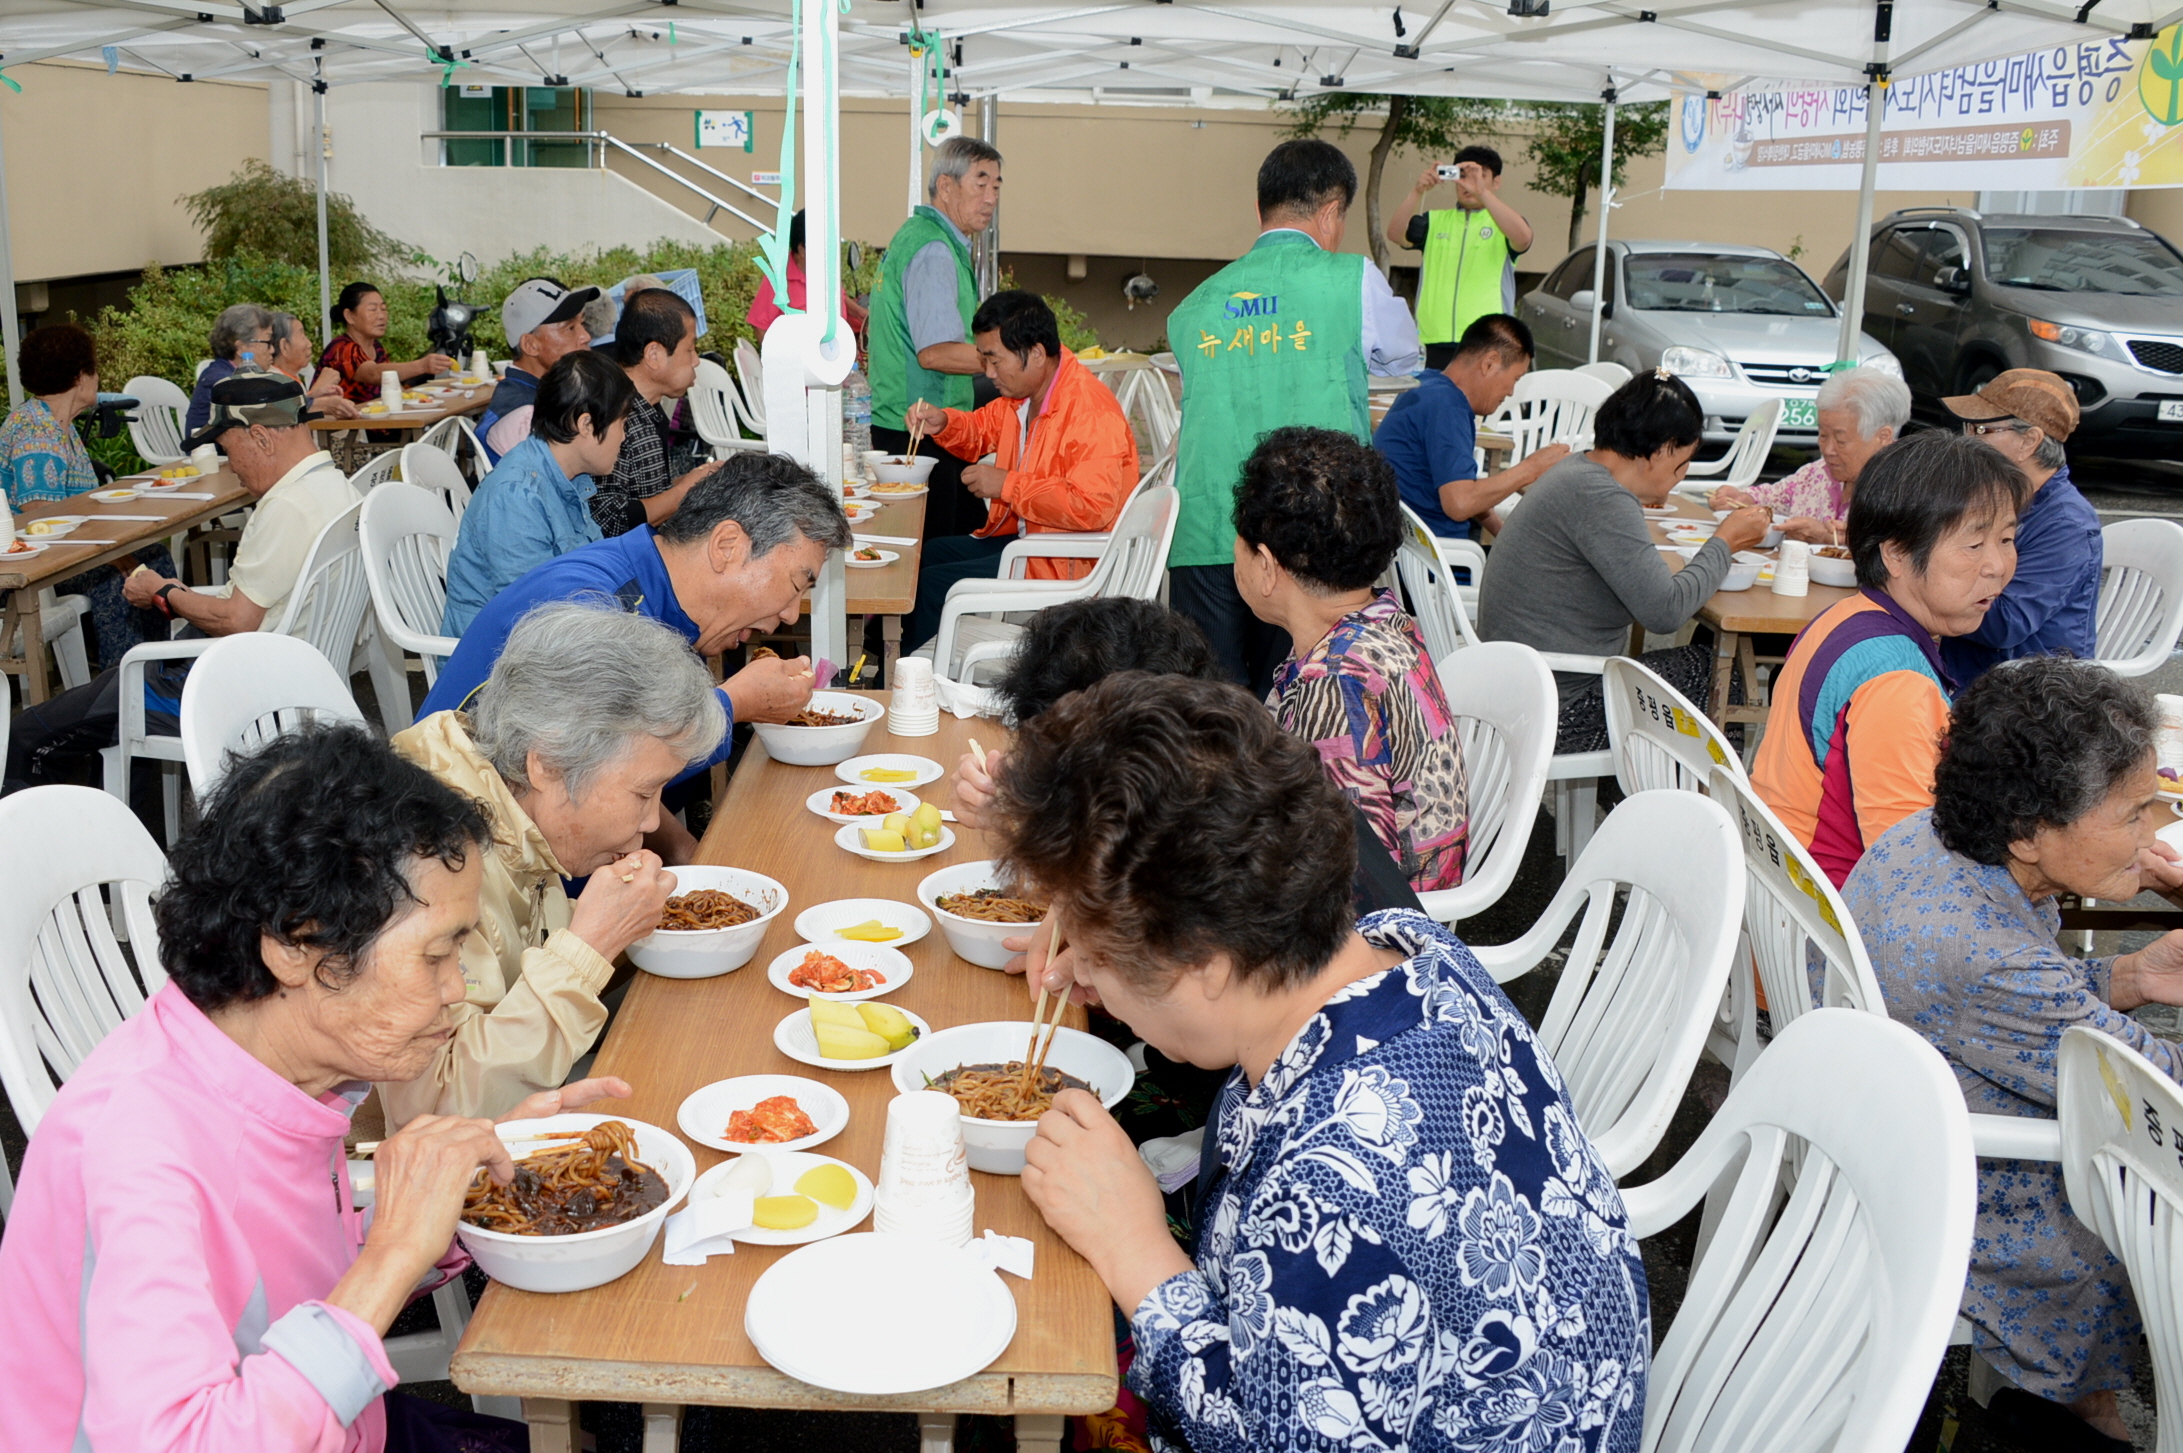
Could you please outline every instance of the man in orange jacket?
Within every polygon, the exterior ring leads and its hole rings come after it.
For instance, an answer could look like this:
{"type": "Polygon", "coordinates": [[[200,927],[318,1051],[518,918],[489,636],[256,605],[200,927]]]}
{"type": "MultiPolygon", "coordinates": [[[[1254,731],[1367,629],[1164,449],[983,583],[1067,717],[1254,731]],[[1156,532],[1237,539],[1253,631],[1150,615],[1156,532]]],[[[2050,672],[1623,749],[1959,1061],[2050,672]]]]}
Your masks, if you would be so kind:
{"type": "MultiPolygon", "coordinates": [[[[972,321],[973,342],[1001,397],[973,411],[946,410],[919,400],[907,411],[909,420],[957,458],[995,460],[964,467],[963,485],[989,503],[986,523],[972,535],[927,539],[920,564],[918,597],[905,634],[905,648],[913,649],[936,635],[948,591],[956,580],[997,577],[1002,551],[1022,534],[1110,530],[1139,478],[1138,454],[1130,425],[1113,393],[1060,344],[1057,319],[1037,294],[1014,290],[995,293],[979,307],[972,321]]],[[[1032,559],[1026,569],[1034,579],[1073,579],[1089,573],[1094,561],[1074,559],[1032,559]]]]}

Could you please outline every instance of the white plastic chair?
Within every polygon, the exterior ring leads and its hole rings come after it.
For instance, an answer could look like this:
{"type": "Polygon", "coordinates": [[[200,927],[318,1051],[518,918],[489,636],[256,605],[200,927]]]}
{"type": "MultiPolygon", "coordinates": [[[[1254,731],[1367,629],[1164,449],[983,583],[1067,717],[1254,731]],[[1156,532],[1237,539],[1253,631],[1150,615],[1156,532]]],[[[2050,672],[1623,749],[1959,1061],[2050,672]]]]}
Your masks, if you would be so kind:
{"type": "Polygon", "coordinates": [[[193,790],[201,799],[212,794],[226,771],[229,753],[248,755],[283,733],[313,721],[365,721],[346,683],[321,653],[299,638],[255,632],[220,638],[196,661],[186,682],[181,704],[180,733],[193,790]]]}
{"type": "MultiPolygon", "coordinates": [[[[406,476],[401,469],[408,449],[418,447],[411,445],[401,449],[390,449],[373,457],[350,477],[350,483],[360,496],[365,495],[380,484],[406,476]]],[[[450,457],[449,463],[452,468],[453,462],[450,457]]]]}
{"type": "Polygon", "coordinates": [[[1485,643],[1436,660],[1436,669],[1457,728],[1470,803],[1464,882],[1453,888],[1419,894],[1425,912],[1449,926],[1487,910],[1506,892],[1518,870],[1536,820],[1554,736],[1558,703],[1551,676],[1537,652],[1517,642],[1485,643]]]}
{"type": "MultiPolygon", "coordinates": [[[[950,588],[931,650],[936,672],[956,682],[969,683],[980,662],[1004,659],[1012,650],[1021,629],[1003,621],[979,621],[967,631],[965,618],[1039,609],[1077,599],[1118,597],[1155,600],[1161,587],[1177,518],[1177,492],[1170,484],[1139,489],[1125,508],[1089,576],[1073,580],[962,580],[950,588]]],[[[1038,550],[1049,537],[1041,536],[1020,543],[1038,550]]]]}
{"type": "Polygon", "coordinates": [[[1511,458],[1520,461],[1547,444],[1561,442],[1575,449],[1590,439],[1593,416],[1614,389],[1597,377],[1571,370],[1548,370],[1528,373],[1518,380],[1503,411],[1507,417],[1501,428],[1515,437],[1511,458]]]}
{"type": "Polygon", "coordinates": [[[1597,379],[1607,384],[1611,390],[1617,389],[1630,380],[1633,375],[1631,369],[1617,362],[1605,360],[1581,365],[1571,371],[1597,379]]]}
{"type": "Polygon", "coordinates": [[[442,451],[413,443],[401,451],[401,482],[436,493],[442,497],[454,518],[459,522],[472,495],[472,487],[453,460],[442,451]]]}
{"type": "Polygon", "coordinates": [[[193,385],[196,380],[201,378],[203,372],[210,367],[213,360],[209,359],[200,359],[193,365],[193,385]]]}
{"type": "Polygon", "coordinates": [[[1676,1223],[1708,1192],[1725,1192],[1712,1237],[1695,1259],[1682,1305],[1651,1361],[1641,1446],[1644,1453],[1755,1450],[1777,1453],[1872,1453],[1903,1448],[1925,1407],[1961,1294],[1976,1210],[1976,1174],[1962,1096],[1945,1061],[1913,1031],[1872,1014],[1821,1009],[1791,1025],[1732,1092],[1690,1150],[1660,1179],[1622,1192],[1632,1235],[1649,1238],[1676,1223]]]}
{"type": "MultiPolygon", "coordinates": [[[[1589,752],[1556,753],[1551,759],[1548,778],[1554,789],[1552,812],[1555,820],[1557,854],[1572,862],[1585,851],[1597,819],[1597,780],[1617,774],[1615,754],[1611,747],[1589,752]]],[[[1602,675],[1608,658],[1548,652],[1542,654],[1551,672],[1602,675]]]]}
{"type": "Polygon", "coordinates": [[[2058,1098],[2064,1180],[2071,1209],[2124,1265],[2132,1286],[2154,1362],[2159,1453],[2183,1453],[2183,1296],[2183,1169],[2178,1135],[2183,1129],[2183,1089],[2128,1045],[2099,1031],[2079,1026],[2065,1030],[2059,1051],[2058,1098]]]}
{"type": "Polygon", "coordinates": [[[450,415],[424,432],[415,443],[437,449],[449,456],[471,481],[480,480],[490,467],[484,447],[467,415],[450,415]],[[465,454],[469,462],[465,468],[465,454]]]}
{"type": "Polygon", "coordinates": [[[1630,657],[1607,659],[1602,672],[1603,701],[1616,778],[1625,795],[1660,787],[1705,792],[1713,770],[1728,769],[1740,780],[1747,780],[1743,765],[1731,742],[1704,713],[1657,674],[1630,657]]]}
{"type": "MultiPolygon", "coordinates": [[[[1005,546],[996,577],[1005,580],[1028,580],[1028,562],[1041,558],[1100,559],[1112,537],[1111,531],[1045,531],[1020,537],[1005,546]]],[[[1140,492],[1152,486],[1172,485],[1175,462],[1174,442],[1172,438],[1141,474],[1140,480],[1117,513],[1117,523],[1140,492]]]]}
{"type": "Polygon", "coordinates": [[[436,682],[438,664],[451,654],[460,641],[439,634],[444,615],[446,569],[460,527],[443,496],[407,483],[383,485],[366,498],[360,518],[360,536],[372,603],[381,635],[399,649],[419,655],[428,687],[436,682]]]}
{"type": "Polygon", "coordinates": [[[761,437],[765,437],[765,409],[762,360],[759,350],[747,340],[738,338],[734,352],[737,378],[740,384],[740,405],[743,423],[761,437]]]}
{"type": "Polygon", "coordinates": [[[2108,525],[2102,528],[2103,568],[2096,612],[2095,660],[2127,678],[2146,675],[2168,663],[2183,629],[2183,526],[2169,519],[2139,518],[2108,525]]]}
{"type": "Polygon", "coordinates": [[[1583,917],[1537,1036],[1565,1080],[1579,1121],[1614,1177],[1632,1172],[1656,1148],[1689,1081],[1721,999],[1734,955],[1744,898],[1744,864],[1734,825],[1718,805],[1694,792],[1652,791],[1630,796],[1608,816],[1534,926],[1513,943],[1473,947],[1477,957],[1498,982],[1506,983],[1543,963],[1581,912],[1583,917]],[[1609,921],[1625,893],[1620,920],[1609,940],[1609,921]]]}
{"type": "MultiPolygon", "coordinates": [[[[33,787],[0,800],[0,1083],[25,1134],[33,1134],[59,1087],[104,1035],[134,1013],[165,982],[148,898],[168,875],[163,854],[126,805],[101,792],[76,786],[33,787]],[[116,937],[114,917],[122,918],[135,951],[134,965],[116,937]],[[111,909],[102,888],[114,895],[111,909]]],[[[12,1183],[0,1158],[0,1213],[12,1204],[12,1183]]]]}
{"type": "MultiPolygon", "coordinates": [[[[81,595],[59,596],[52,587],[44,587],[39,596],[42,645],[52,649],[63,687],[73,687],[87,683],[91,677],[83,620],[89,609],[89,601],[81,595]]],[[[19,629],[0,647],[7,655],[28,657],[19,629]]]]}
{"type": "Polygon", "coordinates": [[[163,466],[180,463],[186,456],[181,444],[186,433],[184,425],[189,404],[189,395],[168,380],[155,376],[141,375],[130,378],[121,392],[140,401],[127,425],[134,451],[149,464],[163,466]]]}
{"type": "Polygon", "coordinates": [[[1727,487],[1746,489],[1757,480],[1769,456],[1779,427],[1783,405],[1780,399],[1768,399],[1761,402],[1744,421],[1726,453],[1718,459],[1701,463],[1694,462],[1686,470],[1687,478],[1708,480],[1707,491],[1727,487]]]}
{"type": "Polygon", "coordinates": [[[708,359],[701,359],[697,365],[696,376],[688,395],[694,424],[700,437],[711,449],[716,460],[735,450],[765,451],[769,446],[763,438],[753,439],[743,436],[737,421],[738,401],[734,398],[735,386],[725,369],[708,359]]]}
{"type": "Polygon", "coordinates": [[[1446,663],[1456,652],[1480,644],[1471,620],[1475,605],[1475,592],[1482,575],[1484,554],[1471,541],[1446,540],[1435,535],[1407,505],[1401,507],[1405,528],[1395,561],[1396,576],[1435,662],[1446,663]],[[1473,583],[1467,590],[1454,579],[1454,568],[1469,569],[1473,583]],[[1470,551],[1457,551],[1460,546],[1471,546],[1470,551]]]}

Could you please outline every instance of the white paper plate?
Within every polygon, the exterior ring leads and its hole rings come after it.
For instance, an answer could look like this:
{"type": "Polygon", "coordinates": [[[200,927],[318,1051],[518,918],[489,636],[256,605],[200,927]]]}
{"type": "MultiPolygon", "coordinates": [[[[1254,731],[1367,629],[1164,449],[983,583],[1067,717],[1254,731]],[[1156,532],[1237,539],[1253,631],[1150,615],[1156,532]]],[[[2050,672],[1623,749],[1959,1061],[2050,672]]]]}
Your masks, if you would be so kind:
{"type": "Polygon", "coordinates": [[[26,561],[44,553],[50,547],[48,542],[19,536],[12,547],[0,554],[0,562],[11,561],[26,561]]]}
{"type": "MultiPolygon", "coordinates": [[[[765,1246],[794,1246],[821,1241],[851,1231],[871,1213],[875,1194],[872,1182],[860,1169],[841,1160],[812,1153],[763,1149],[750,1152],[769,1159],[774,1168],[774,1195],[796,1194],[794,1184],[799,1177],[822,1165],[838,1165],[850,1173],[857,1185],[857,1198],[846,1208],[835,1208],[819,1201],[817,1218],[808,1226],[791,1230],[751,1227],[731,1233],[737,1242],[765,1246]]],[[[737,1162],[731,1160],[704,1173],[692,1186],[691,1203],[711,1194],[711,1186],[717,1184],[737,1162]]]]}
{"type": "Polygon", "coordinates": [[[862,940],[840,940],[837,929],[875,920],[903,930],[902,937],[886,941],[886,945],[900,950],[931,932],[932,920],[919,906],[897,900],[861,898],[823,903],[804,910],[794,922],[794,930],[803,941],[819,944],[838,942],[858,943],[862,940]]]}
{"type": "Polygon", "coordinates": [[[833,1238],[784,1256],[759,1277],[746,1300],[745,1330],[759,1354],[779,1370],[812,1385],[854,1395],[877,1396],[918,1392],[955,1383],[984,1369],[1005,1351],[1017,1330],[1017,1302],[999,1274],[981,1265],[967,1251],[918,1238],[874,1232],[833,1238]],[[855,1316],[822,1315],[816,1308],[856,1306],[855,1316]],[[873,1296],[873,1287],[886,1287],[885,1296],[873,1296]]]}
{"type": "MultiPolygon", "coordinates": [[[[915,1042],[901,1050],[869,1059],[855,1060],[828,1059],[819,1054],[814,1031],[807,1008],[794,1011],[777,1025],[774,1035],[775,1046],[790,1058],[815,1067],[840,1071],[861,1071],[885,1067],[915,1046],[915,1042]]],[[[922,1036],[932,1033],[930,1025],[919,1016],[904,1010],[905,1015],[922,1036]]]]}
{"type": "Polygon", "coordinates": [[[893,852],[870,849],[863,845],[861,834],[871,827],[867,821],[844,824],[837,832],[834,839],[837,846],[854,855],[877,862],[892,863],[915,861],[949,850],[955,844],[955,833],[943,822],[937,843],[929,847],[893,852]]]}
{"type": "Polygon", "coordinates": [[[849,1002],[880,997],[898,990],[914,976],[914,965],[907,956],[891,946],[844,940],[832,940],[823,944],[801,943],[779,954],[768,967],[768,979],[777,989],[801,1001],[813,996],[844,1002],[849,1002]],[[819,993],[791,984],[788,977],[811,951],[824,952],[856,968],[884,974],[884,981],[872,989],[848,993],[819,993]]]}
{"type": "Polygon", "coordinates": [[[205,476],[201,475],[185,479],[147,479],[135,487],[145,494],[162,494],[180,490],[199,483],[205,476]]]}
{"type": "Polygon", "coordinates": [[[880,753],[853,757],[836,765],[836,775],[839,780],[859,788],[877,787],[890,790],[896,787],[916,789],[944,776],[944,768],[937,762],[917,755],[894,753],[880,753]],[[914,770],[918,775],[913,780],[898,782],[885,781],[877,782],[869,781],[859,774],[870,769],[914,770]]]}
{"type": "MultiPolygon", "coordinates": [[[[877,824],[885,815],[854,816],[833,812],[830,805],[835,792],[845,789],[838,787],[826,787],[815,792],[806,799],[806,809],[836,824],[859,823],[869,826],[877,824]]],[[[922,800],[915,795],[895,785],[857,784],[864,790],[885,791],[900,804],[895,810],[907,814],[915,811],[922,800]]]]}
{"type": "Polygon", "coordinates": [[[851,1109],[842,1095],[828,1085],[802,1077],[769,1073],[736,1077],[706,1085],[687,1096],[677,1111],[677,1124],[686,1139],[736,1155],[758,1151],[781,1153],[803,1150],[827,1142],[847,1127],[851,1109]],[[723,1133],[733,1112],[750,1109],[761,1100],[790,1094],[818,1128],[813,1134],[788,1142],[757,1144],[727,1140],[723,1133]]]}
{"type": "Polygon", "coordinates": [[[872,485],[868,492],[873,500],[880,503],[898,502],[916,498],[929,493],[929,485],[920,485],[909,487],[880,483],[872,485]]]}
{"type": "Polygon", "coordinates": [[[120,487],[89,492],[88,498],[103,503],[121,503],[141,497],[141,490],[137,488],[120,487]]]}
{"type": "Polygon", "coordinates": [[[876,560],[859,560],[852,552],[845,557],[846,568],[878,569],[894,562],[900,558],[899,552],[879,547],[868,547],[874,549],[880,558],[876,560]]]}
{"type": "Polygon", "coordinates": [[[88,516],[49,516],[36,520],[18,522],[18,537],[31,544],[55,541],[71,533],[80,526],[88,516]],[[32,534],[29,526],[43,524],[51,527],[43,531],[32,534]]]}

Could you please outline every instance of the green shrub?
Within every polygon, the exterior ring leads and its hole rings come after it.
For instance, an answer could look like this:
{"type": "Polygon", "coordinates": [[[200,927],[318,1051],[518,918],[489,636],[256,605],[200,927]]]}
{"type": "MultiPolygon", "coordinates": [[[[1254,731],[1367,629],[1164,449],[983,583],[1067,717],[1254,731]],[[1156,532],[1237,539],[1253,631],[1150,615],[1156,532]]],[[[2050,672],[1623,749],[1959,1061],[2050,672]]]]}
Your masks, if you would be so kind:
{"type": "MultiPolygon", "coordinates": [[[[190,217],[206,234],[205,255],[209,260],[251,256],[315,268],[317,257],[317,194],[314,182],[274,171],[264,160],[251,159],[226,182],[179,199],[190,217]]],[[[328,256],[332,270],[344,274],[420,260],[414,249],[375,228],[359,214],[348,195],[327,193],[328,256]]]]}

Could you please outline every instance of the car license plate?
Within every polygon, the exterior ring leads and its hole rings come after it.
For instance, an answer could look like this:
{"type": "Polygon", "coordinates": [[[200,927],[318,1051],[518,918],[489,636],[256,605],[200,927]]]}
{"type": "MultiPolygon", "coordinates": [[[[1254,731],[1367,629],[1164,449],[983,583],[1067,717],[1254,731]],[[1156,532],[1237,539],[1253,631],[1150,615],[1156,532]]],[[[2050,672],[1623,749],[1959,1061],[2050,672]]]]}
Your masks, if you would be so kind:
{"type": "Polygon", "coordinates": [[[2183,400],[2165,400],[2158,403],[2158,420],[2164,422],[2183,422],[2183,400]]]}
{"type": "Polygon", "coordinates": [[[1804,399],[1792,399],[1784,401],[1779,427],[1786,430],[1816,431],[1816,405],[1814,400],[1804,399]]]}

